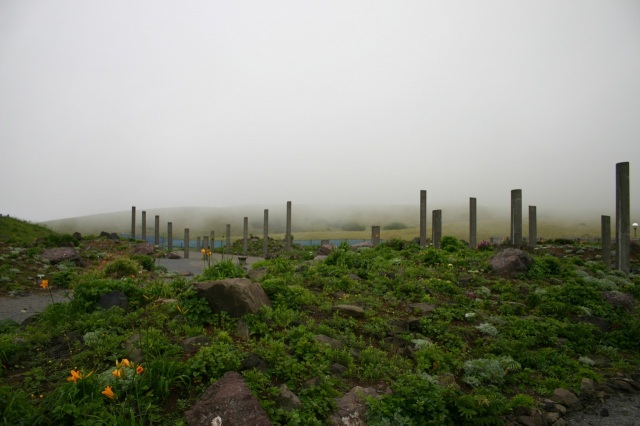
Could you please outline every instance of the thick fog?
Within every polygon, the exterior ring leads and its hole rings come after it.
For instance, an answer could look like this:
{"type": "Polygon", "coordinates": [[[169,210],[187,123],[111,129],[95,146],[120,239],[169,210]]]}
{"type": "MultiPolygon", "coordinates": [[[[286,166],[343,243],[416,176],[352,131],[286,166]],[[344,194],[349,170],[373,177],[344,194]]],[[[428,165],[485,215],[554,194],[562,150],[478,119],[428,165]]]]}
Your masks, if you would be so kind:
{"type": "Polygon", "coordinates": [[[420,189],[428,190],[428,209],[458,204],[463,210],[472,196],[481,208],[503,210],[509,205],[511,189],[523,189],[523,206],[536,205],[540,216],[552,211],[570,215],[615,215],[615,164],[630,162],[632,222],[640,222],[640,3],[636,0],[427,1],[423,0],[285,1],[123,1],[0,1],[0,212],[36,222],[108,212],[171,207],[305,204],[350,205],[418,205],[420,189]]]}

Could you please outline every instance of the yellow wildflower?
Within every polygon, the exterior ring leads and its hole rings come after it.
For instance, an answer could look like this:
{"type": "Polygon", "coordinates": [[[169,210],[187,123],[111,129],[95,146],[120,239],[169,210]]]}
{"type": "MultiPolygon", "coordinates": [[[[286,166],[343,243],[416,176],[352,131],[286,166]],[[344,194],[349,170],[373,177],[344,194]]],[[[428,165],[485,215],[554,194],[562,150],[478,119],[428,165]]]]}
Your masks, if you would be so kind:
{"type": "Polygon", "coordinates": [[[115,395],[113,391],[111,386],[107,386],[101,393],[110,399],[114,399],[115,397],[115,395]]]}
{"type": "Polygon", "coordinates": [[[77,381],[82,379],[82,373],[78,370],[70,370],[71,377],[67,378],[68,381],[73,381],[75,384],[77,381]]]}
{"type": "Polygon", "coordinates": [[[47,289],[49,285],[48,281],[47,279],[43,279],[41,282],[40,287],[43,289],[47,289]]]}
{"type": "Polygon", "coordinates": [[[118,368],[112,372],[112,375],[119,378],[123,378],[123,372],[121,368],[118,368]]]}
{"type": "Polygon", "coordinates": [[[124,367],[130,367],[132,366],[129,360],[125,358],[126,359],[122,359],[121,364],[124,367]]]}

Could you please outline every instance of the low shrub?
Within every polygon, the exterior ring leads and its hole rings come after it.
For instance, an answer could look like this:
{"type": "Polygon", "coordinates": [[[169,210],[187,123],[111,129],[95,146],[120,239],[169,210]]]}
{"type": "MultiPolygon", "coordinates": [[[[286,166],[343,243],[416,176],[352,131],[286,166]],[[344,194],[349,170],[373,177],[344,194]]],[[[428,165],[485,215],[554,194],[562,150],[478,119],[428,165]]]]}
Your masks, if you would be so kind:
{"type": "Polygon", "coordinates": [[[124,258],[119,258],[112,261],[106,265],[103,271],[105,276],[113,278],[120,278],[133,276],[137,275],[141,267],[139,263],[132,259],[122,257],[124,258]]]}

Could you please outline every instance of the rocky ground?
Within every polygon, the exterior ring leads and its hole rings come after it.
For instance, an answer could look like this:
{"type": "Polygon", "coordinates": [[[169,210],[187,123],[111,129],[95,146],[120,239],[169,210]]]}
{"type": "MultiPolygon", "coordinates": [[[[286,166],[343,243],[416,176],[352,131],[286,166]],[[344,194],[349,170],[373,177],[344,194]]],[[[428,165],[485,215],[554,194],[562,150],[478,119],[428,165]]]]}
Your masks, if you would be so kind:
{"type": "Polygon", "coordinates": [[[567,426],[636,426],[640,425],[640,394],[617,394],[601,402],[593,404],[578,412],[567,415],[565,418],[567,426]]]}

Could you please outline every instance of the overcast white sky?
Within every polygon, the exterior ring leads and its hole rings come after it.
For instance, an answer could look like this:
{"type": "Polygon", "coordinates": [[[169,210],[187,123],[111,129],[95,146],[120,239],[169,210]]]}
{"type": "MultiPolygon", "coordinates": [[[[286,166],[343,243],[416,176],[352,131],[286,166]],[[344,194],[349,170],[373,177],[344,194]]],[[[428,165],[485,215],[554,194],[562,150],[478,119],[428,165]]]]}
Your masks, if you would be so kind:
{"type": "Polygon", "coordinates": [[[599,214],[615,214],[615,163],[630,161],[632,222],[640,209],[640,0],[541,0],[521,1],[335,0],[124,1],[0,0],[0,213],[37,221],[122,210],[182,206],[226,206],[267,203],[418,204],[420,189],[427,189],[429,210],[445,202],[466,206],[470,197],[477,197],[478,205],[509,206],[511,189],[523,189],[523,205],[537,205],[539,215],[547,209],[594,210],[599,214]]]}

